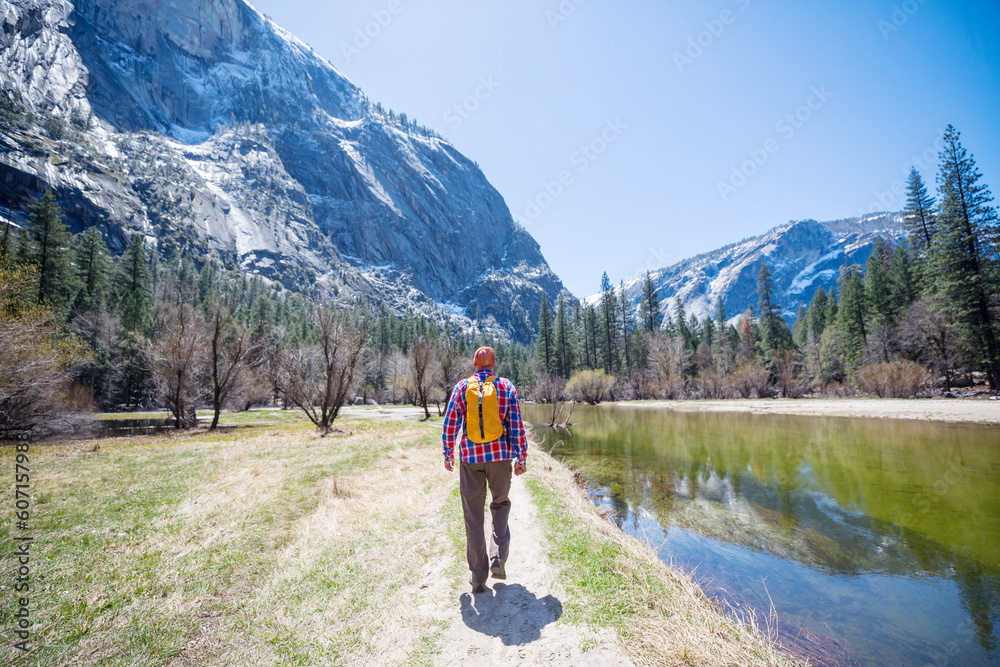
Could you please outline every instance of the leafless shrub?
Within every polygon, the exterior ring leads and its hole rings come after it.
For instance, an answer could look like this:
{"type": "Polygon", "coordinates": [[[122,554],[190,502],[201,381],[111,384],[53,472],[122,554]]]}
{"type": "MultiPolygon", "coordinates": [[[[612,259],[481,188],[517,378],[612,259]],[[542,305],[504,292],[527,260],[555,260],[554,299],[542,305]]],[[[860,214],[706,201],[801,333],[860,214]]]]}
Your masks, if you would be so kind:
{"type": "Polygon", "coordinates": [[[928,364],[944,377],[945,391],[949,390],[953,385],[954,366],[959,356],[958,339],[958,326],[951,309],[942,307],[931,298],[925,296],[920,298],[911,305],[902,319],[897,334],[900,346],[908,356],[923,361],[928,364]]]}
{"type": "Polygon", "coordinates": [[[909,398],[922,394],[931,382],[932,378],[927,368],[913,361],[903,359],[887,363],[870,364],[859,368],[854,375],[855,383],[861,391],[883,398],[909,398]]]}
{"type": "Polygon", "coordinates": [[[67,336],[48,309],[20,300],[20,295],[26,293],[34,281],[34,272],[28,268],[11,266],[0,259],[0,374],[0,436],[20,432],[49,432],[70,424],[81,411],[89,408],[90,396],[73,385],[71,378],[76,368],[88,360],[84,347],[67,336]]]}
{"type": "Polygon", "coordinates": [[[400,349],[394,349],[387,355],[386,366],[387,389],[386,396],[389,402],[396,404],[404,400],[408,400],[412,392],[412,378],[410,370],[410,360],[400,349]]]}
{"type": "Polygon", "coordinates": [[[745,362],[727,377],[727,384],[730,391],[745,399],[754,396],[761,398],[767,396],[770,385],[770,375],[768,370],[757,362],[745,362]]]}
{"type": "Polygon", "coordinates": [[[566,385],[565,393],[575,400],[585,402],[591,405],[596,405],[606,398],[614,385],[615,378],[597,370],[582,370],[572,375],[566,385]]]}
{"type": "Polygon", "coordinates": [[[205,328],[204,320],[190,304],[162,304],[155,316],[157,335],[148,343],[146,353],[157,394],[174,416],[176,429],[193,428],[197,423],[195,408],[196,402],[202,396],[208,361],[202,344],[205,328]]]}
{"type": "Polygon", "coordinates": [[[699,397],[706,399],[720,399],[727,398],[729,395],[725,374],[713,365],[704,369],[699,375],[695,383],[699,397]]]}
{"type": "Polygon", "coordinates": [[[783,398],[801,398],[806,392],[810,383],[808,378],[804,376],[804,366],[801,355],[793,350],[784,350],[776,353],[774,358],[777,386],[783,398]]]}
{"type": "Polygon", "coordinates": [[[346,400],[353,392],[355,375],[366,344],[369,322],[365,316],[353,323],[349,314],[320,308],[315,315],[316,344],[292,348],[282,353],[271,371],[273,383],[281,396],[291,404],[301,409],[319,429],[322,435],[327,435],[346,400]]]}
{"type": "Polygon", "coordinates": [[[444,394],[443,402],[447,404],[455,387],[460,380],[471,373],[473,369],[468,359],[458,354],[451,342],[446,340],[440,347],[437,357],[438,365],[435,375],[438,385],[444,394]]]}
{"type": "Polygon", "coordinates": [[[434,364],[438,352],[436,344],[431,339],[419,339],[410,347],[410,356],[413,385],[417,405],[421,406],[424,410],[426,419],[430,417],[428,406],[431,388],[435,386],[434,364]]]}
{"type": "Polygon", "coordinates": [[[531,386],[529,394],[532,400],[542,403],[550,403],[555,404],[559,402],[563,395],[567,384],[566,380],[557,375],[541,372],[537,376],[535,383],[531,386]]]}
{"type": "Polygon", "coordinates": [[[230,396],[236,389],[244,384],[249,359],[256,357],[258,350],[263,346],[263,341],[252,341],[250,325],[235,321],[236,310],[239,304],[237,298],[220,299],[214,304],[206,332],[209,353],[210,389],[213,408],[213,419],[209,430],[217,429],[223,406],[227,404],[230,396]]]}
{"type": "Polygon", "coordinates": [[[656,382],[653,372],[647,369],[633,371],[628,377],[627,385],[631,395],[630,398],[638,400],[653,398],[657,397],[659,387],[656,382]]]}
{"type": "Polygon", "coordinates": [[[248,367],[242,375],[240,383],[234,387],[227,403],[231,408],[242,411],[247,411],[254,407],[267,405],[271,403],[275,396],[275,390],[263,368],[248,367]]]}

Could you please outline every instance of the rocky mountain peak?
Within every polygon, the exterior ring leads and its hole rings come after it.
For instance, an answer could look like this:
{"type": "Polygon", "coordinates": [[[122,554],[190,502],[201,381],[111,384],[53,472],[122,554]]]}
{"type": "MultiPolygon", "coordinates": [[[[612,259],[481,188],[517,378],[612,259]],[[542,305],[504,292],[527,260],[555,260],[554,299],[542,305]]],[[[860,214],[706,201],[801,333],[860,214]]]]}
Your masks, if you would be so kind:
{"type": "Polygon", "coordinates": [[[316,275],[317,288],[347,285],[356,291],[386,296],[388,274],[397,291],[390,300],[398,311],[412,307],[412,297],[424,304],[446,304],[451,312],[491,318],[520,340],[530,338],[543,291],[553,301],[563,289],[530,236],[513,220],[505,202],[474,163],[441,138],[370,101],[347,78],[308,47],[240,0],[0,0],[0,88],[36,119],[1,127],[8,150],[0,154],[0,177],[12,186],[0,202],[22,210],[45,188],[55,189],[76,230],[98,224],[116,249],[129,232],[140,231],[173,252],[200,247],[230,256],[247,271],[289,284],[306,284],[316,275]],[[242,127],[241,154],[228,150],[227,132],[242,127]],[[267,139],[252,148],[247,129],[267,139]]]}

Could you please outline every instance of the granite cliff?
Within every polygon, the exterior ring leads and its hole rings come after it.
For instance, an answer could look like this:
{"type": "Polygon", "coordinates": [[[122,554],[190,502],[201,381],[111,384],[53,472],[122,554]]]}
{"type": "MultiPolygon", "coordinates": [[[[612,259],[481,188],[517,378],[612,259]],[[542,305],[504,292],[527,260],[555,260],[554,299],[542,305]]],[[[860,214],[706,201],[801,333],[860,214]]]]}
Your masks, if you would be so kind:
{"type": "Polygon", "coordinates": [[[129,233],[141,232],[169,258],[180,252],[215,252],[228,263],[296,289],[335,294],[360,294],[382,301],[392,312],[419,311],[467,325],[475,315],[523,341],[530,338],[543,292],[552,300],[564,289],[529,234],[513,220],[505,202],[474,163],[439,136],[370,101],[360,89],[314,51],[241,0],[0,0],[0,87],[5,97],[0,115],[0,205],[15,209],[15,220],[44,189],[54,189],[75,231],[97,224],[114,250],[122,251],[129,233]]]}

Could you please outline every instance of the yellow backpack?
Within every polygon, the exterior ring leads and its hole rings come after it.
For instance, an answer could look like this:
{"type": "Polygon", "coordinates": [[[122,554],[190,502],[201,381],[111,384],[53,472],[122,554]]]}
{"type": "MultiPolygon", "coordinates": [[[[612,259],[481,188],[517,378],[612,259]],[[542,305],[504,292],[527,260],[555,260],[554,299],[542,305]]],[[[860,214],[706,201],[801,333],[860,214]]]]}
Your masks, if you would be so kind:
{"type": "Polygon", "coordinates": [[[466,434],[469,440],[478,444],[491,442],[499,439],[504,433],[496,389],[493,383],[498,378],[491,374],[481,383],[476,375],[469,378],[465,396],[467,408],[466,413],[466,434]]]}

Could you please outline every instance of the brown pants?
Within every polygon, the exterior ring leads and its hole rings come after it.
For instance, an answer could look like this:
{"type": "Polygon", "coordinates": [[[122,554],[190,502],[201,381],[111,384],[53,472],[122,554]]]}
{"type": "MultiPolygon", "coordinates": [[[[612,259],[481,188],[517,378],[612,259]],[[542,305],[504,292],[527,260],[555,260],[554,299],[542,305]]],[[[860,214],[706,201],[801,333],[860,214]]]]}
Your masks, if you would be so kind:
{"type": "Polygon", "coordinates": [[[512,473],[512,461],[504,461],[472,464],[460,462],[460,490],[464,513],[467,543],[467,556],[469,568],[475,581],[487,582],[490,559],[497,557],[506,562],[509,551],[510,533],[508,523],[510,507],[509,492],[512,473]],[[490,508],[492,519],[492,531],[488,553],[484,531],[484,507],[488,485],[491,496],[490,508]]]}

